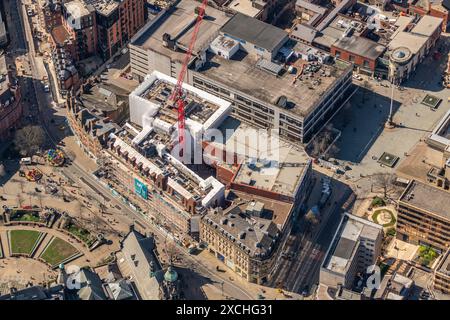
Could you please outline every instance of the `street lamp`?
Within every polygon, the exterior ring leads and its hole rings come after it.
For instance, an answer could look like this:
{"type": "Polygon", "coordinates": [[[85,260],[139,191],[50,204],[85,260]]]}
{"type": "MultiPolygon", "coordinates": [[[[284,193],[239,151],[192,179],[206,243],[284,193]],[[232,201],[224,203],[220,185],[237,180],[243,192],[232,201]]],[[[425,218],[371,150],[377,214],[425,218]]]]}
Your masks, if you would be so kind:
{"type": "Polygon", "coordinates": [[[393,116],[393,104],[394,86],[395,86],[394,81],[394,76],[391,80],[391,95],[390,108],[388,118],[386,123],[386,127],[391,128],[392,128],[396,125],[393,122],[392,118],[393,116]]]}

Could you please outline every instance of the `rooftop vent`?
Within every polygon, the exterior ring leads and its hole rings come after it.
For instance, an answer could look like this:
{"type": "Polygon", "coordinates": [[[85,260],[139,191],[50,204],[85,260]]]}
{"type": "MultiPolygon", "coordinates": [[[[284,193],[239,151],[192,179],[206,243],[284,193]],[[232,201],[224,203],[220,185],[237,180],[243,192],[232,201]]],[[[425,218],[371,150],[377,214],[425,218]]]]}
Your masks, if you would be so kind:
{"type": "Polygon", "coordinates": [[[238,236],[239,236],[239,239],[244,239],[246,235],[246,233],[247,232],[243,231],[241,232],[240,232],[238,236]]]}
{"type": "Polygon", "coordinates": [[[278,98],[277,104],[279,107],[286,108],[287,106],[287,97],[283,95],[278,98]]]}

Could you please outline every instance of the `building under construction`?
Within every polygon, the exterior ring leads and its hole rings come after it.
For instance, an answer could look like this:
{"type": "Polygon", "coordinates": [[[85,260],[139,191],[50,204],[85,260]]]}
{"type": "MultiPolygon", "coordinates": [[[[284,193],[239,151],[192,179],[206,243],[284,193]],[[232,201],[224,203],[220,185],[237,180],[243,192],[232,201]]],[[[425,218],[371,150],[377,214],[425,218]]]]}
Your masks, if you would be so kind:
{"type": "MultiPolygon", "coordinates": [[[[234,116],[264,129],[275,129],[284,138],[299,144],[307,142],[331,119],[350,95],[352,68],[351,64],[331,57],[326,53],[319,50],[296,42],[288,37],[287,32],[274,26],[239,13],[233,16],[208,6],[192,54],[187,74],[184,81],[203,90],[214,94],[232,103],[234,116]]],[[[195,10],[198,4],[194,1],[186,0],[167,10],[163,11],[134,37],[130,44],[131,71],[134,77],[142,81],[146,75],[156,70],[176,78],[181,68],[184,55],[192,32],[196,15],[195,10]]]]}

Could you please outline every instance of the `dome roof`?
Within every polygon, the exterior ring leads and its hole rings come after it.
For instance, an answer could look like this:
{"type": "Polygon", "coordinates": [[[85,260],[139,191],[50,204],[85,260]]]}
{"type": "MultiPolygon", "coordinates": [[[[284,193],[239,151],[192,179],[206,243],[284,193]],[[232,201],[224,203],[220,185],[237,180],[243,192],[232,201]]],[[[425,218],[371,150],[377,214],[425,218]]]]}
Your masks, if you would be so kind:
{"type": "Polygon", "coordinates": [[[168,269],[164,275],[164,277],[165,281],[170,282],[174,282],[178,279],[178,275],[176,271],[174,270],[173,270],[172,266],[169,266],[168,269]]]}
{"type": "Polygon", "coordinates": [[[399,59],[404,58],[406,56],[405,52],[401,51],[398,51],[394,53],[394,56],[399,59]]]}

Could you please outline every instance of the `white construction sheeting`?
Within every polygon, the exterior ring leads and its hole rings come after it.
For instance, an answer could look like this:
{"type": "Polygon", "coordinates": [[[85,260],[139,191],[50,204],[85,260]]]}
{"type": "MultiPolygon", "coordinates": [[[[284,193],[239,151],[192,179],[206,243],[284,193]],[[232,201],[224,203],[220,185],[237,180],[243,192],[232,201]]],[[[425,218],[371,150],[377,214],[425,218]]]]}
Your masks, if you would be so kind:
{"type": "Polygon", "coordinates": [[[128,157],[131,158],[136,158],[136,163],[142,163],[143,167],[143,169],[148,168],[150,173],[161,174],[162,174],[163,171],[158,167],[138,152],[131,146],[129,145],[117,136],[115,134],[111,134],[110,137],[115,139],[114,143],[114,147],[120,146],[120,149],[122,153],[126,151],[127,153],[128,151],[128,157]]]}

